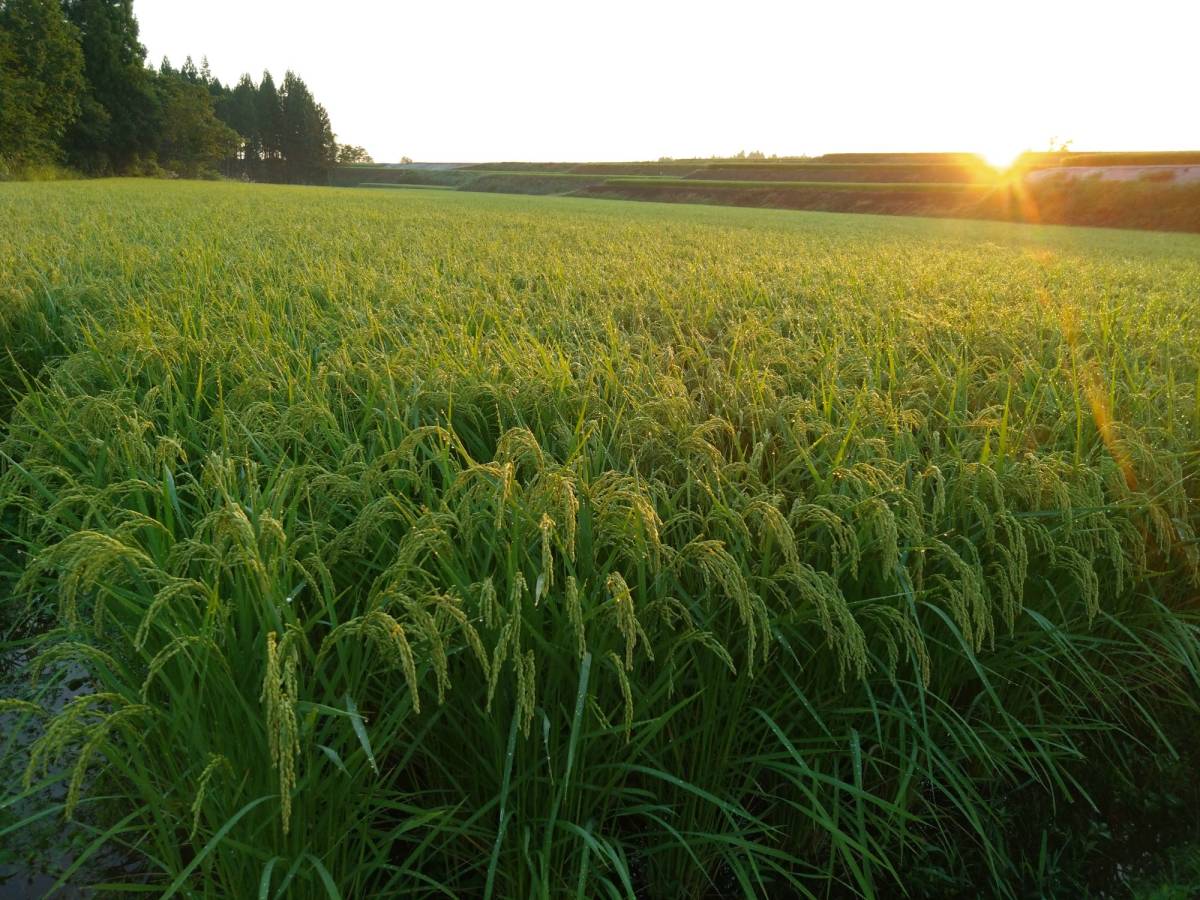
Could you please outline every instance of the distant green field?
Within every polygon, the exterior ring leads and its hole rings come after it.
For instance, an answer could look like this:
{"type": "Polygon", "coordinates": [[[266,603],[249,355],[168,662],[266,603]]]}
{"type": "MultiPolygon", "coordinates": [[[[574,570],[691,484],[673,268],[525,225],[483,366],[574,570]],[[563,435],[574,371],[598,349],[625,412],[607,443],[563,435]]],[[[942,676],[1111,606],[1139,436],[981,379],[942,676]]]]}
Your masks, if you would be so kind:
{"type": "Polygon", "coordinates": [[[726,160],[706,162],[696,167],[703,169],[730,169],[747,171],[789,169],[812,169],[816,170],[833,168],[865,171],[876,169],[888,170],[905,169],[917,169],[935,171],[959,170],[983,165],[982,160],[949,160],[941,158],[928,158],[908,159],[891,155],[881,159],[863,159],[849,154],[855,159],[847,159],[824,157],[806,160],[726,160]]]}
{"type": "Polygon", "coordinates": [[[882,164],[893,163],[911,164],[916,163],[939,163],[943,164],[976,165],[984,164],[980,154],[957,152],[902,152],[900,153],[828,153],[810,161],[839,164],[848,163],[882,164]]]}
{"type": "Polygon", "coordinates": [[[554,194],[655,202],[678,202],[897,215],[952,217],[1177,231],[1200,232],[1200,188],[1193,184],[1137,182],[1094,185],[1085,182],[1056,184],[1023,180],[1032,170],[1074,165],[1187,163],[1200,154],[1180,153],[1025,153],[1009,172],[998,172],[971,153],[832,154],[812,159],[740,159],[615,163],[484,163],[445,169],[379,167],[342,167],[333,172],[332,184],[354,185],[366,182],[446,185],[465,191],[524,194],[554,194]]]}
{"type": "Polygon", "coordinates": [[[1132,864],[1197,830],[1200,700],[1200,236],[422,190],[337,189],[142,179],[0,185],[0,686],[0,873],[29,858],[70,889],[119,896],[346,898],[1074,897],[1123,895],[1132,864]]]}
{"type": "Polygon", "coordinates": [[[473,178],[487,178],[505,176],[516,178],[535,179],[543,179],[549,181],[557,180],[565,184],[585,181],[594,182],[599,180],[596,175],[572,172],[548,171],[540,171],[529,169],[517,169],[513,170],[497,169],[461,169],[456,171],[463,173],[469,172],[473,178]]]}
{"type": "Polygon", "coordinates": [[[722,180],[663,177],[612,177],[605,180],[604,184],[621,185],[644,185],[649,183],[657,187],[706,190],[727,188],[740,190],[757,189],[772,191],[792,189],[814,189],[822,191],[857,191],[959,193],[985,193],[996,189],[994,185],[984,185],[957,183],[904,182],[900,183],[867,182],[789,181],[722,180]]]}
{"type": "Polygon", "coordinates": [[[477,173],[477,177],[482,178],[503,177],[511,177],[515,179],[540,179],[548,181],[557,181],[563,184],[594,182],[601,180],[597,175],[573,172],[542,172],[517,170],[513,171],[499,170],[488,170],[477,173]]]}
{"type": "Polygon", "coordinates": [[[1143,165],[1200,165],[1200,151],[1158,151],[1154,152],[1128,152],[1084,153],[1066,154],[1061,159],[1061,164],[1065,166],[1143,165]]]}
{"type": "Polygon", "coordinates": [[[722,180],[780,180],[844,182],[993,183],[999,179],[995,170],[981,164],[911,163],[899,162],[875,163],[846,163],[808,162],[792,164],[733,162],[707,165],[697,169],[689,177],[722,180]]]}
{"type": "Polygon", "coordinates": [[[462,167],[461,172],[491,171],[513,173],[551,173],[585,175],[635,176],[666,176],[719,179],[745,176],[772,180],[965,182],[994,181],[997,173],[976,157],[944,154],[882,155],[878,158],[848,153],[853,161],[827,157],[811,160],[677,160],[653,163],[488,163],[462,167]]]}
{"type": "Polygon", "coordinates": [[[620,163],[487,163],[465,167],[465,171],[486,171],[563,173],[585,175],[682,175],[697,169],[697,163],[689,161],[658,163],[640,163],[636,162],[620,163]]]}
{"type": "Polygon", "coordinates": [[[453,190],[456,188],[452,185],[422,184],[390,183],[365,182],[358,185],[358,187],[371,188],[400,189],[448,190],[453,190]]]}

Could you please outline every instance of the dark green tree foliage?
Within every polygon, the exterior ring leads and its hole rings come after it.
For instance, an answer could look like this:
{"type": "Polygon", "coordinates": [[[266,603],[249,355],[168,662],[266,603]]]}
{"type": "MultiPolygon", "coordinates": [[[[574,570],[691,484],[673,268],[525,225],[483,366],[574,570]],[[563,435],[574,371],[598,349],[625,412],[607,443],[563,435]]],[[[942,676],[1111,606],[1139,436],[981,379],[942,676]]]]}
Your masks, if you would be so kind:
{"type": "Polygon", "coordinates": [[[157,160],[160,165],[177,174],[194,177],[212,169],[213,164],[235,153],[241,142],[241,136],[214,115],[213,99],[204,83],[189,80],[186,76],[158,75],[155,82],[162,122],[157,149],[157,160]]]}
{"type": "Polygon", "coordinates": [[[65,0],[64,7],[68,19],[79,29],[88,89],[80,117],[67,134],[66,149],[70,162],[85,171],[99,173],[136,171],[153,156],[161,124],[151,73],[144,67],[145,49],[138,40],[138,26],[132,10],[132,0],[65,0]]]}
{"type": "Polygon", "coordinates": [[[249,74],[244,74],[235,86],[220,97],[217,104],[217,115],[241,137],[241,144],[235,152],[236,159],[240,161],[260,159],[263,145],[262,130],[259,123],[258,108],[258,91],[249,74]]]}
{"type": "Polygon", "coordinates": [[[337,162],[340,164],[355,164],[370,163],[374,161],[371,156],[363,147],[347,144],[339,144],[337,147],[337,162]]]}
{"type": "Polygon", "coordinates": [[[189,83],[194,84],[200,83],[200,74],[191,56],[189,54],[180,69],[179,74],[183,80],[189,83]]]}
{"type": "MultiPolygon", "coordinates": [[[[198,67],[190,55],[178,70],[164,57],[157,70],[147,67],[131,0],[0,0],[0,176],[26,170],[32,165],[63,160],[89,174],[133,174],[166,171],[187,176],[206,175],[218,167],[228,175],[268,181],[324,182],[339,152],[326,110],[317,102],[301,78],[289,70],[280,91],[267,71],[257,87],[247,74],[235,86],[225,87],[212,73],[206,56],[198,67]]],[[[356,158],[368,158],[363,148],[352,148],[356,158]]]]}
{"type": "Polygon", "coordinates": [[[63,17],[57,0],[0,0],[0,167],[17,169],[32,164],[58,161],[61,157],[61,142],[67,127],[79,114],[81,94],[84,88],[82,56],[76,31],[63,17]]]}
{"type": "Polygon", "coordinates": [[[293,183],[303,183],[322,179],[330,166],[336,161],[336,143],[326,111],[313,97],[303,80],[291,70],[285,74],[281,92],[282,114],[281,152],[285,163],[286,180],[293,183]]]}
{"type": "Polygon", "coordinates": [[[221,98],[227,92],[219,79],[212,75],[207,56],[203,56],[199,72],[201,81],[205,86],[215,101],[221,98]]]}
{"type": "MultiPolygon", "coordinates": [[[[241,142],[221,166],[226,175],[261,181],[301,183],[322,183],[327,181],[329,169],[339,161],[339,148],[326,110],[315,99],[302,78],[289,70],[278,90],[270,73],[265,71],[257,87],[247,73],[232,89],[220,89],[215,111],[221,120],[241,136],[241,142]]],[[[351,148],[352,153],[368,161],[370,157],[363,148],[351,148]]],[[[204,68],[200,68],[202,82],[204,68]]]]}
{"type": "Polygon", "coordinates": [[[263,161],[267,162],[276,161],[281,158],[282,113],[280,98],[271,75],[269,71],[264,71],[257,92],[257,108],[260,148],[263,161]]]}

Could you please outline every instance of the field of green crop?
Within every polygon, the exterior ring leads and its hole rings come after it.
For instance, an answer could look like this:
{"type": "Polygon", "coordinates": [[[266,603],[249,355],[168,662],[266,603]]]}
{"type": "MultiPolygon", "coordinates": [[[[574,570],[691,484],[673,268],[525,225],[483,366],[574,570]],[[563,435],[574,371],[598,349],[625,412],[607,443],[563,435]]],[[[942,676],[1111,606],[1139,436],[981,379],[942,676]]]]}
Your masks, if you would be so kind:
{"type": "MultiPolygon", "coordinates": [[[[817,189],[823,191],[911,192],[915,194],[936,193],[967,194],[979,195],[998,190],[996,185],[955,182],[942,183],[930,182],[882,182],[747,180],[723,180],[703,178],[681,178],[670,176],[633,176],[629,177],[613,177],[603,180],[604,184],[637,186],[649,184],[656,188],[757,190],[817,189]]],[[[585,177],[573,175],[560,177],[578,178],[585,177]]]]}
{"type": "Polygon", "coordinates": [[[1147,819],[1164,836],[1181,815],[1193,828],[1200,694],[1200,486],[1200,237],[555,198],[141,181],[0,185],[0,418],[0,649],[16,676],[0,701],[0,770],[22,773],[0,787],[0,863],[11,863],[23,834],[77,835],[52,877],[166,897],[588,897],[1082,896],[1147,819]]]}

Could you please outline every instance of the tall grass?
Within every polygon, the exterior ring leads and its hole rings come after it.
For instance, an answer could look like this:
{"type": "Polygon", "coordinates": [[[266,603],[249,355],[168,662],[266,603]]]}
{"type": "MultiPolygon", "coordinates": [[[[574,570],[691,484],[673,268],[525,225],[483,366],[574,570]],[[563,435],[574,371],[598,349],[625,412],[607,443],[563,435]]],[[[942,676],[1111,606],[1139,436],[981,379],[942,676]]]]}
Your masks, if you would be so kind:
{"type": "Polygon", "coordinates": [[[52,716],[37,702],[7,702],[9,721],[43,721],[20,787],[46,814],[76,816],[135,864],[117,885],[172,896],[881,896],[980,886],[1011,897],[1041,877],[1023,839],[1003,801],[1018,790],[1057,803],[1086,801],[1086,769],[1113,772],[1149,753],[1172,759],[1176,722],[1195,728],[1199,677],[1195,459],[1200,430],[1200,241],[1179,238],[628,205],[220,185],[107,182],[0,190],[0,252],[11,407],[1,449],[0,502],[9,633],[35,648],[30,677],[44,688],[63,659],[85,667],[92,689],[52,716]]]}

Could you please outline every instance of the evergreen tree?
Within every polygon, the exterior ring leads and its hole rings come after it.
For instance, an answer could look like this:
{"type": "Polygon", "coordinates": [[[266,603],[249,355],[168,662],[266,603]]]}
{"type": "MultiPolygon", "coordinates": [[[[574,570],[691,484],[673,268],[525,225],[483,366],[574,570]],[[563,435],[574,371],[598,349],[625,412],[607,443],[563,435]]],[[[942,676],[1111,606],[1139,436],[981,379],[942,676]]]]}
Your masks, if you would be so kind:
{"type": "Polygon", "coordinates": [[[314,173],[314,179],[324,182],[328,180],[329,171],[337,162],[338,145],[332,127],[330,118],[324,106],[317,103],[317,124],[318,130],[316,136],[319,140],[319,154],[317,158],[318,169],[314,173]]]}
{"type": "Polygon", "coordinates": [[[79,114],[81,94],[84,88],[82,58],[75,29],[65,20],[57,0],[0,0],[0,164],[11,166],[58,160],[61,156],[60,143],[68,125],[79,114]]]}
{"type": "Polygon", "coordinates": [[[269,71],[264,71],[256,95],[257,111],[258,137],[262,158],[268,168],[267,179],[273,180],[274,164],[281,158],[282,110],[279,94],[269,71]]]}
{"type": "Polygon", "coordinates": [[[187,82],[194,84],[200,83],[201,78],[198,70],[191,56],[192,55],[188,55],[185,60],[184,64],[181,66],[179,74],[187,82]]]}
{"type": "Polygon", "coordinates": [[[165,76],[157,77],[156,84],[163,122],[159,143],[156,149],[158,164],[180,175],[195,176],[207,173],[219,162],[234,153],[241,141],[240,135],[214,116],[213,99],[205,85],[191,81],[185,76],[165,76]]]}
{"type": "Polygon", "coordinates": [[[284,159],[287,180],[294,183],[325,180],[329,166],[336,161],[336,145],[327,113],[315,100],[303,80],[292,71],[287,71],[282,86],[282,132],[281,151],[284,159]]]}
{"type": "Polygon", "coordinates": [[[66,147],[70,159],[81,168],[92,172],[131,171],[144,158],[152,154],[158,140],[161,122],[150,72],[144,68],[145,49],[138,40],[138,27],[132,11],[132,0],[65,0],[64,6],[68,17],[80,33],[88,89],[79,118],[67,134],[66,147]]]}
{"type": "Polygon", "coordinates": [[[65,126],[78,110],[78,95],[82,85],[81,62],[75,36],[53,0],[0,0],[0,158],[14,165],[57,159],[59,153],[57,143],[65,126]]]}
{"type": "Polygon", "coordinates": [[[205,85],[214,100],[218,100],[226,95],[228,92],[219,79],[212,75],[209,62],[207,56],[203,56],[199,72],[201,83],[205,85]]]}
{"type": "Polygon", "coordinates": [[[136,172],[157,165],[186,176],[204,174],[220,163],[227,173],[271,181],[318,182],[327,180],[329,168],[339,161],[370,159],[363,148],[338,147],[327,112],[296,73],[288,71],[280,90],[266,70],[258,87],[247,75],[227,89],[213,74],[205,56],[198,67],[190,55],[178,70],[164,56],[157,70],[147,68],[131,0],[60,0],[17,0],[0,0],[0,171],[64,156],[76,167],[95,174],[136,172]]]}
{"type": "Polygon", "coordinates": [[[223,96],[217,106],[217,115],[241,136],[242,141],[239,149],[241,158],[247,164],[243,168],[249,174],[248,168],[259,161],[262,147],[262,138],[259,120],[258,91],[249,74],[243,74],[234,88],[223,96]]]}

